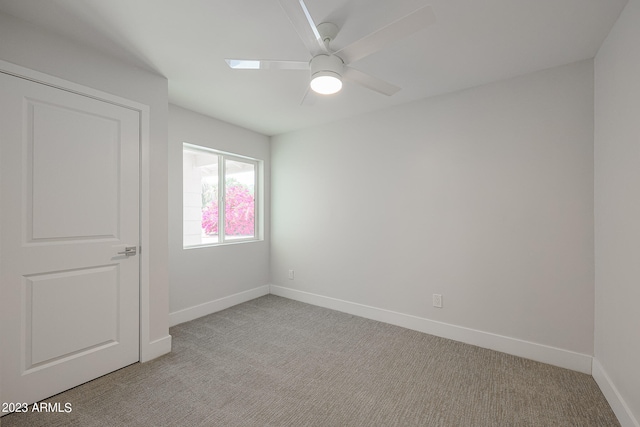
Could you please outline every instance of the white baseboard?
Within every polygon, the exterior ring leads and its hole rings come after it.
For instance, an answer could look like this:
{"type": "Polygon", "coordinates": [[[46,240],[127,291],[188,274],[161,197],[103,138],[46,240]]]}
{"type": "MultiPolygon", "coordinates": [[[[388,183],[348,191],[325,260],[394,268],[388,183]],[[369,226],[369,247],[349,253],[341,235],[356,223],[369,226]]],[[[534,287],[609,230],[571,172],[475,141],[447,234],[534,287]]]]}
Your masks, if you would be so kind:
{"type": "Polygon", "coordinates": [[[634,416],[626,403],[600,363],[597,358],[594,357],[593,362],[593,377],[613,410],[620,423],[624,427],[640,427],[640,423],[634,416]]]}
{"type": "Polygon", "coordinates": [[[148,343],[143,345],[141,349],[140,362],[147,362],[170,352],[171,352],[171,342],[172,338],[170,334],[162,338],[148,343]]]}
{"type": "Polygon", "coordinates": [[[592,370],[592,356],[544,345],[508,337],[463,327],[369,306],[283,287],[274,285],[269,285],[271,294],[351,314],[399,326],[433,335],[482,347],[584,373],[591,374],[592,370]]]}
{"type": "Polygon", "coordinates": [[[238,293],[181,310],[169,314],[169,325],[170,327],[210,314],[217,312],[241,303],[269,294],[269,285],[264,285],[256,288],[238,293]]]}

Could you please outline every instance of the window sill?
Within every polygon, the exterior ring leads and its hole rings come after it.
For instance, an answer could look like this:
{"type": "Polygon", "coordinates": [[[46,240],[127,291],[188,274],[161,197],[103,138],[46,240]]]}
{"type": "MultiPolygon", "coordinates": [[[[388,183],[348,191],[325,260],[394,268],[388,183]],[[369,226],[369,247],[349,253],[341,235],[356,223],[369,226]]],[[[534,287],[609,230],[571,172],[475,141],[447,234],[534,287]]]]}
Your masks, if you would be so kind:
{"type": "Polygon", "coordinates": [[[260,242],[264,242],[264,239],[241,239],[235,240],[218,243],[205,243],[197,245],[183,246],[183,250],[187,250],[204,248],[217,247],[242,244],[255,243],[260,242]]]}

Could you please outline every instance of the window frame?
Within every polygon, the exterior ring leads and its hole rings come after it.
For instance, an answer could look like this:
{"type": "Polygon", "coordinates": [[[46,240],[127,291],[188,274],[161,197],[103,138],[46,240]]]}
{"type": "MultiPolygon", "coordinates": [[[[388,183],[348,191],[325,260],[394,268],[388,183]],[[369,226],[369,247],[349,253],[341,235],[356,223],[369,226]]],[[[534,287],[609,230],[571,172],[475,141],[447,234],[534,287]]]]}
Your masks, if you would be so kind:
{"type": "MultiPolygon", "coordinates": [[[[193,249],[216,246],[262,241],[262,226],[263,216],[261,191],[263,178],[262,179],[263,162],[262,160],[234,153],[219,150],[204,146],[183,142],[182,147],[182,155],[184,160],[185,151],[199,152],[217,155],[218,165],[218,242],[211,242],[187,245],[184,244],[184,209],[183,207],[182,225],[182,231],[183,249],[193,249]],[[253,236],[249,237],[235,237],[229,238],[226,234],[225,225],[226,227],[226,161],[229,160],[253,165],[254,169],[253,195],[254,201],[254,228],[253,236]]],[[[184,169],[182,174],[183,186],[183,205],[184,207],[184,169]]]]}

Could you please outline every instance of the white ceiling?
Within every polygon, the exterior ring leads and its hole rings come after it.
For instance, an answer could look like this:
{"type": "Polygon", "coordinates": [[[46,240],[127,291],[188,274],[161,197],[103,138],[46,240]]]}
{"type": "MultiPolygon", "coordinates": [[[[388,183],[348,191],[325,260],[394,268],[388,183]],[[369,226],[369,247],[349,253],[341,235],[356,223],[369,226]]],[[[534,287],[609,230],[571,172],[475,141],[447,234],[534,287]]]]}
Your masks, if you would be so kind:
{"type": "Polygon", "coordinates": [[[297,70],[230,70],[224,58],[242,58],[308,60],[310,55],[276,0],[0,0],[0,11],[37,24],[167,77],[170,102],[268,135],[272,135],[332,121],[398,104],[479,85],[555,66],[593,57],[628,0],[305,0],[315,22],[331,21],[342,27],[332,46],[337,50],[425,4],[430,4],[436,16],[436,23],[410,37],[353,64],[356,68],[400,86],[402,90],[390,98],[349,83],[338,94],[317,99],[313,105],[299,105],[308,86],[309,72],[297,70]]]}

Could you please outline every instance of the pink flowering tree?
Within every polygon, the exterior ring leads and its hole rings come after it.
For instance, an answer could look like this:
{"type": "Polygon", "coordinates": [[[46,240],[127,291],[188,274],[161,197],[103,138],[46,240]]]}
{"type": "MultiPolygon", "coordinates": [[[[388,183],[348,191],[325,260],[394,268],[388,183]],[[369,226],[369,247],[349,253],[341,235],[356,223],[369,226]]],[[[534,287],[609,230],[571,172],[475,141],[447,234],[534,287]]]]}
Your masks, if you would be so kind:
{"type": "MultiPolygon", "coordinates": [[[[246,186],[236,182],[227,184],[225,198],[225,234],[232,236],[250,236],[254,234],[254,207],[255,209],[254,197],[246,186]]],[[[203,209],[202,220],[202,227],[207,235],[218,235],[218,221],[219,215],[218,200],[213,200],[207,207],[203,209]]]]}

